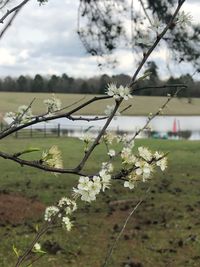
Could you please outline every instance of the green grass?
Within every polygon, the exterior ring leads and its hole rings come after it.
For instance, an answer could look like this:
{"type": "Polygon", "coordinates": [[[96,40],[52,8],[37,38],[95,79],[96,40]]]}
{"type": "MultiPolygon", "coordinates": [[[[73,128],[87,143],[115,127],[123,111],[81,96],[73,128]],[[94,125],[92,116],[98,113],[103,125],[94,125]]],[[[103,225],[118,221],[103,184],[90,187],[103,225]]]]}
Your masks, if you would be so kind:
{"type": "MultiPolygon", "coordinates": [[[[20,105],[28,105],[35,97],[36,99],[33,105],[33,110],[34,114],[40,114],[45,112],[45,108],[43,102],[43,100],[48,98],[52,95],[43,93],[16,93],[0,92],[0,121],[6,112],[12,111],[16,111],[20,105]]],[[[132,99],[124,102],[120,110],[130,105],[133,106],[123,113],[125,115],[147,115],[152,112],[156,112],[161,105],[166,101],[166,97],[156,97],[136,96],[132,99]]],[[[200,115],[200,99],[192,99],[192,103],[190,105],[187,99],[182,98],[180,99],[173,99],[163,113],[166,115],[200,115]]],[[[94,114],[102,114],[105,109],[106,105],[113,104],[113,100],[110,99],[105,101],[99,101],[98,103],[94,103],[83,109],[77,113],[87,115],[94,114]]],[[[57,94],[57,97],[61,99],[63,106],[67,106],[73,103],[82,99],[81,103],[93,97],[92,95],[68,94],[57,94]],[[81,98],[85,97],[84,100],[81,98]]],[[[78,105],[77,103],[74,107],[78,105]]]]}
{"type": "MultiPolygon", "coordinates": [[[[122,182],[113,182],[112,188],[99,196],[97,202],[90,204],[81,204],[74,218],[74,227],[70,234],[61,229],[49,232],[40,242],[44,245],[45,241],[54,242],[62,249],[55,255],[50,253],[42,258],[35,266],[40,267],[100,267],[103,262],[108,248],[112,243],[127,216],[140,197],[144,196],[146,188],[151,184],[151,190],[146,199],[130,221],[115,250],[109,266],[116,267],[125,266],[122,262],[132,261],[140,263],[146,267],[181,267],[200,266],[199,250],[200,246],[200,229],[199,225],[200,197],[199,191],[200,181],[199,173],[200,151],[200,142],[157,140],[136,140],[136,147],[140,145],[148,146],[153,150],[160,150],[169,153],[169,167],[166,173],[157,172],[151,182],[139,185],[133,192],[122,187],[122,182]],[[111,201],[131,199],[129,204],[118,206],[110,206],[111,201]]],[[[0,159],[0,185],[1,191],[14,192],[27,197],[37,199],[46,205],[51,205],[61,197],[70,195],[72,186],[76,186],[78,178],[71,175],[63,175],[57,176],[27,167],[21,167],[11,161],[0,159]]],[[[7,138],[0,146],[0,151],[15,152],[30,146],[39,147],[45,149],[54,144],[58,145],[63,153],[65,167],[72,167],[82,158],[82,143],[78,140],[70,138],[64,139],[17,139],[7,138]]],[[[32,226],[42,222],[42,218],[38,222],[34,221],[19,225],[2,225],[0,229],[0,267],[13,267],[15,258],[12,248],[13,244],[23,250],[32,239],[34,235],[32,226]]],[[[87,170],[91,172],[98,170],[100,162],[104,159],[104,147],[100,145],[88,163],[87,170]]],[[[39,152],[35,152],[29,158],[39,158],[39,152]]]]}

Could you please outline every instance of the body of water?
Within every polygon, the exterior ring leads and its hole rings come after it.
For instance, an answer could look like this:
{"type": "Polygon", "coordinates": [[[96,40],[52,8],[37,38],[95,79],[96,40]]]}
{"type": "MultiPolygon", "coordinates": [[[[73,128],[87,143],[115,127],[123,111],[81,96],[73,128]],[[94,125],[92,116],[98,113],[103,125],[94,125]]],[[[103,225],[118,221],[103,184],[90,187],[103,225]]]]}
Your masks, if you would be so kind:
{"type": "MultiPolygon", "coordinates": [[[[149,125],[151,130],[162,134],[170,132],[175,133],[181,131],[191,131],[190,139],[195,140],[200,140],[200,116],[158,116],[152,120],[149,125]]],[[[106,120],[93,121],[89,122],[85,121],[72,121],[66,118],[61,118],[56,120],[45,123],[39,123],[32,126],[32,129],[44,129],[44,127],[47,129],[55,129],[59,126],[61,130],[67,130],[73,132],[83,133],[85,131],[90,128],[92,132],[96,132],[100,130],[104,124],[106,120]]],[[[143,127],[146,123],[148,119],[146,116],[117,116],[110,124],[108,128],[111,131],[115,131],[126,132],[130,134],[134,133],[134,132],[143,127]]],[[[95,116],[84,116],[84,117],[89,119],[95,116]]],[[[143,137],[142,135],[139,137],[143,137]]],[[[5,121],[9,122],[8,120],[5,121]]]]}

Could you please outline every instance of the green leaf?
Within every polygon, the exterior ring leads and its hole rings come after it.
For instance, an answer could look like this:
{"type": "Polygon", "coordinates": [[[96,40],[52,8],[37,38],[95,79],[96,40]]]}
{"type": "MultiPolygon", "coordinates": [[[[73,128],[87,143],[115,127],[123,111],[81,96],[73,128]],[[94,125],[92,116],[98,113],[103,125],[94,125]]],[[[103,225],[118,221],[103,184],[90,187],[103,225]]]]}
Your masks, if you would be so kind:
{"type": "Polygon", "coordinates": [[[152,72],[145,72],[144,75],[139,78],[138,79],[137,81],[143,80],[152,74],[152,72]]]}
{"type": "Polygon", "coordinates": [[[14,252],[19,259],[19,252],[15,246],[14,243],[12,247],[14,252]]]}

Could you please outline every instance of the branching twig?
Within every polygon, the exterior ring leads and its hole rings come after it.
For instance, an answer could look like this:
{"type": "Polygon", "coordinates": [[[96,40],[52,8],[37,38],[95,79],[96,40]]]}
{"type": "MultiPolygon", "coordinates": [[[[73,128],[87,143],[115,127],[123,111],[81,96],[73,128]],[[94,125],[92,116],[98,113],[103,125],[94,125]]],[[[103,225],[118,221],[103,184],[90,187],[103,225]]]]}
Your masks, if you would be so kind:
{"type": "Polygon", "coordinates": [[[10,10],[6,10],[8,11],[0,18],[0,23],[3,23],[6,18],[12,13],[20,9],[26,4],[28,4],[26,3],[30,0],[25,0],[21,2],[21,3],[10,10]]]}
{"type": "Polygon", "coordinates": [[[0,40],[2,38],[5,33],[12,24],[12,23],[18,14],[20,10],[21,9],[17,10],[16,10],[11,17],[3,29],[0,33],[0,40]]]}
{"type": "Polygon", "coordinates": [[[169,22],[164,29],[157,37],[156,41],[154,43],[148,51],[144,56],[142,60],[134,74],[129,85],[129,87],[131,87],[135,84],[137,76],[149,57],[157,46],[161,40],[173,24],[175,19],[185,0],[183,0],[178,2],[178,5],[174,13],[169,22]]]}

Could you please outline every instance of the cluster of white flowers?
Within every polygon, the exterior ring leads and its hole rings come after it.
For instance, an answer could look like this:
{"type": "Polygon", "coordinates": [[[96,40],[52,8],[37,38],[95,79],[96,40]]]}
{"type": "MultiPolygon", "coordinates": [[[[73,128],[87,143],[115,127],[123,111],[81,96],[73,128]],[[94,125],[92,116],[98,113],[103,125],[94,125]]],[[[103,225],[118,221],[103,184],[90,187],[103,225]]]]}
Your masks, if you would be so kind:
{"type": "Polygon", "coordinates": [[[154,166],[156,166],[160,167],[161,171],[164,171],[167,167],[167,160],[166,156],[162,153],[158,153],[157,150],[153,155],[152,153],[148,148],[144,147],[139,147],[138,150],[138,155],[134,155],[131,148],[127,147],[124,147],[121,152],[122,163],[124,164],[124,168],[128,170],[132,168],[132,172],[128,175],[128,180],[124,182],[124,187],[127,187],[131,189],[135,188],[136,183],[139,181],[146,182],[151,176],[154,170],[154,166]]]}
{"type": "Polygon", "coordinates": [[[116,84],[111,83],[110,85],[109,83],[107,90],[107,94],[117,100],[121,99],[122,97],[125,100],[129,100],[127,99],[132,98],[131,91],[131,89],[127,86],[125,86],[125,87],[121,85],[118,87],[117,88],[116,84]]]}
{"type": "Polygon", "coordinates": [[[41,162],[44,163],[49,166],[55,168],[63,168],[63,163],[62,159],[61,152],[58,148],[57,146],[53,146],[47,151],[42,153],[42,155],[41,162]]]}
{"type": "Polygon", "coordinates": [[[56,216],[61,220],[62,225],[68,230],[66,231],[70,231],[73,225],[69,217],[77,208],[77,206],[76,202],[66,197],[64,197],[59,201],[57,206],[51,206],[46,208],[44,218],[45,221],[51,222],[53,217],[56,216]]]}
{"type": "Polygon", "coordinates": [[[180,26],[186,27],[187,25],[191,25],[192,23],[192,19],[193,19],[191,14],[190,13],[186,13],[183,11],[178,14],[176,23],[182,25],[180,26]]]}
{"type": "Polygon", "coordinates": [[[58,207],[63,208],[64,208],[65,213],[66,215],[70,215],[77,209],[77,205],[76,202],[66,197],[63,197],[63,199],[62,197],[58,203],[58,207]]]}
{"type": "Polygon", "coordinates": [[[147,162],[140,160],[141,161],[137,161],[135,164],[136,168],[137,167],[135,172],[136,172],[137,175],[141,177],[143,182],[145,182],[149,177],[150,179],[151,174],[153,170],[153,169],[152,165],[147,162]]]}
{"type": "Polygon", "coordinates": [[[17,124],[25,123],[29,122],[32,118],[33,116],[31,108],[25,105],[21,105],[20,107],[19,105],[17,112],[9,112],[5,114],[5,117],[7,117],[11,118],[16,121],[17,124]]]}
{"type": "MultiPolygon", "coordinates": [[[[106,116],[110,116],[113,111],[115,107],[114,105],[107,105],[105,111],[104,112],[106,116]]],[[[115,116],[117,116],[121,115],[119,111],[118,110],[115,114],[115,116]]],[[[113,118],[116,119],[116,117],[113,118]]]]}
{"type": "Polygon", "coordinates": [[[61,100],[57,98],[56,98],[54,94],[51,95],[53,96],[49,99],[44,100],[44,104],[45,104],[47,108],[47,112],[48,114],[52,114],[61,109],[61,100]]]}
{"type": "MultiPolygon", "coordinates": [[[[81,200],[88,202],[90,202],[96,200],[96,196],[100,193],[101,189],[103,192],[104,190],[110,187],[111,177],[108,168],[111,169],[111,165],[108,164],[109,167],[101,170],[98,176],[93,176],[92,178],[88,177],[81,176],[79,179],[79,182],[77,188],[73,188],[74,195],[77,197],[81,196],[81,200]]],[[[106,165],[105,163],[104,166],[106,165]]]]}

